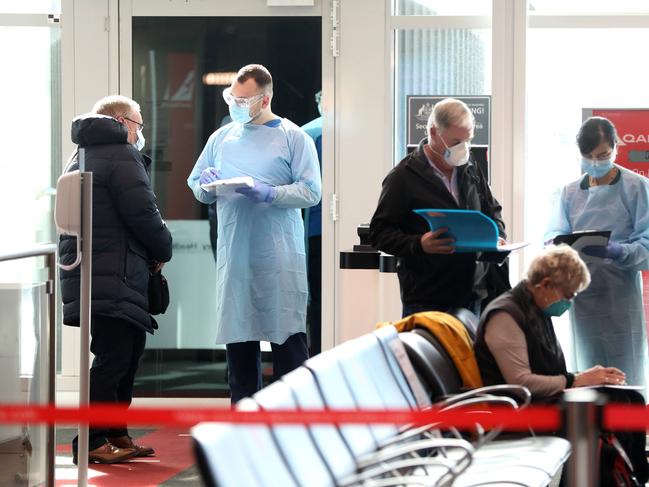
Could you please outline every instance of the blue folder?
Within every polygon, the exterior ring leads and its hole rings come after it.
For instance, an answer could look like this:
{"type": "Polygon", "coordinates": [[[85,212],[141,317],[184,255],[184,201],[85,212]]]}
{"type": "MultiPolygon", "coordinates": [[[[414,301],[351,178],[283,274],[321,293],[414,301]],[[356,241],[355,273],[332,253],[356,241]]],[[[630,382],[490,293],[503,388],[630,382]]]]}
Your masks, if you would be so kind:
{"type": "Polygon", "coordinates": [[[418,209],[413,211],[425,219],[428,223],[432,232],[442,228],[449,228],[443,236],[455,239],[453,244],[456,248],[456,252],[509,252],[527,245],[526,243],[510,244],[499,246],[498,241],[499,235],[497,225],[493,220],[477,210],[443,209],[418,209]]]}

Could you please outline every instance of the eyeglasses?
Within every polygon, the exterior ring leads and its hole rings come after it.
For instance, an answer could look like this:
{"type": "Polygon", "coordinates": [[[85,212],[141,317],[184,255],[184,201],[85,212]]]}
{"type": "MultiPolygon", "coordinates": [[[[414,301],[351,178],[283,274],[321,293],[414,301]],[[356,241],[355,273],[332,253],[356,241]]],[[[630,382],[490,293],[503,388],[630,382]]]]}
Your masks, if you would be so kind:
{"type": "Polygon", "coordinates": [[[140,130],[144,130],[145,124],[143,123],[138,122],[127,117],[123,117],[124,119],[136,124],[137,124],[140,129],[140,130]]]}
{"type": "Polygon", "coordinates": [[[565,299],[571,301],[575,299],[578,295],[580,293],[575,292],[571,293],[562,292],[564,293],[562,293],[565,299]]]}
{"type": "Polygon", "coordinates": [[[556,292],[557,290],[563,298],[570,301],[574,300],[578,295],[580,293],[576,292],[572,292],[570,293],[558,288],[555,288],[556,292]]]}
{"type": "Polygon", "coordinates": [[[240,107],[245,108],[249,108],[260,100],[265,96],[263,93],[250,97],[236,97],[232,95],[230,86],[223,91],[223,97],[226,104],[231,105],[235,104],[240,107]]]}

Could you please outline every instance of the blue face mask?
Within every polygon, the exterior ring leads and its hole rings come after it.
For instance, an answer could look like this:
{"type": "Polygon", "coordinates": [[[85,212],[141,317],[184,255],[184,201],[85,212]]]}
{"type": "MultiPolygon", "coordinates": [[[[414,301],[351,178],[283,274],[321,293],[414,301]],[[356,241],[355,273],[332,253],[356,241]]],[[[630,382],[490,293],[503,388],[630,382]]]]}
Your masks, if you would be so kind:
{"type": "Polygon", "coordinates": [[[253,118],[250,114],[250,107],[243,107],[234,103],[229,106],[229,112],[232,120],[238,123],[244,124],[250,122],[253,118]]]}
{"type": "Polygon", "coordinates": [[[583,158],[581,162],[581,169],[583,173],[585,173],[594,178],[600,178],[604,176],[614,167],[613,165],[612,158],[610,159],[599,161],[594,161],[589,159],[583,158]]]}
{"type": "Polygon", "coordinates": [[[565,299],[560,300],[555,302],[543,309],[543,314],[547,317],[553,316],[557,317],[562,315],[571,308],[573,302],[565,299]]]}

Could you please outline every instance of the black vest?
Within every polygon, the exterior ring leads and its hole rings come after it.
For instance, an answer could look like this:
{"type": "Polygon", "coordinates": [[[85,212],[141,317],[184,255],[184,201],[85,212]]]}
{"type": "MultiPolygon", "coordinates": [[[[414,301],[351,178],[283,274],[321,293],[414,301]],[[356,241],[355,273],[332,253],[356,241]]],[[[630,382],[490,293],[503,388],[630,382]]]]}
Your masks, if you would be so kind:
{"type": "Polygon", "coordinates": [[[555,334],[551,319],[544,316],[542,312],[536,305],[531,294],[526,287],[527,281],[523,280],[512,290],[503,294],[492,302],[482,314],[477,333],[476,343],[474,348],[478,365],[485,385],[504,384],[505,380],[498,366],[485,341],[485,335],[486,327],[492,314],[501,311],[509,313],[524,333],[526,338],[529,361],[531,372],[535,374],[553,376],[567,374],[563,352],[555,334]]]}

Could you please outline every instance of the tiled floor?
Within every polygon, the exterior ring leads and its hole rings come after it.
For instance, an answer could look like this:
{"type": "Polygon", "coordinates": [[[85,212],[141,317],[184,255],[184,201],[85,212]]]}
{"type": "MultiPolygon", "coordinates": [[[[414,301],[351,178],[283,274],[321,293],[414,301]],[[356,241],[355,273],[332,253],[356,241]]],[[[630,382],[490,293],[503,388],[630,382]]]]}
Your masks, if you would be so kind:
{"type": "MultiPolygon", "coordinates": [[[[202,486],[198,471],[195,466],[191,448],[190,438],[186,430],[173,428],[153,429],[131,429],[130,432],[136,441],[153,447],[156,451],[156,455],[151,457],[137,458],[119,464],[107,465],[89,464],[88,485],[96,487],[119,487],[126,486],[149,487],[159,486],[170,487],[202,486]]],[[[73,463],[70,443],[76,432],[75,429],[57,429],[56,480],[56,487],[76,486],[77,468],[73,463]]]]}

